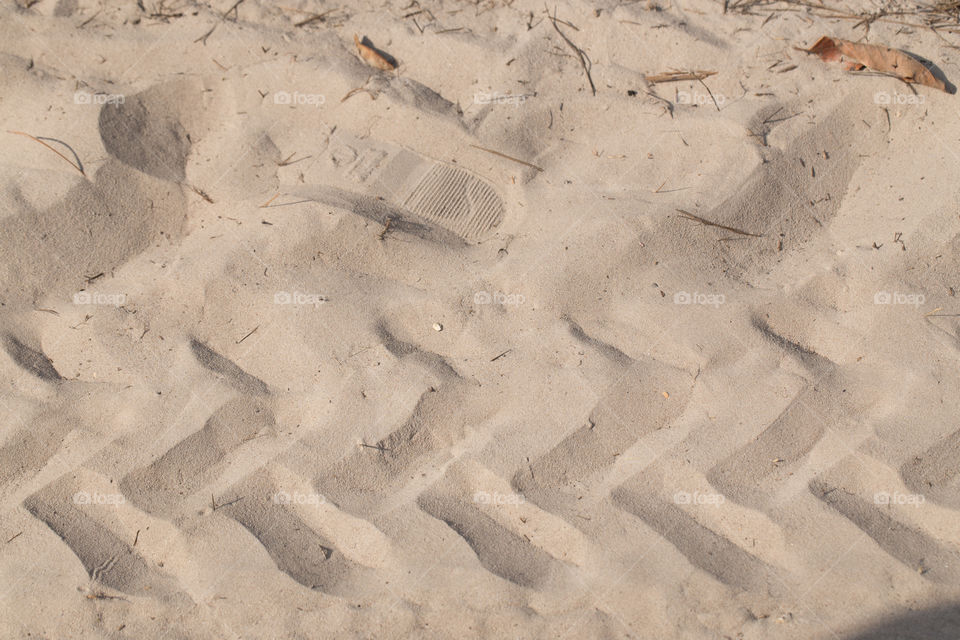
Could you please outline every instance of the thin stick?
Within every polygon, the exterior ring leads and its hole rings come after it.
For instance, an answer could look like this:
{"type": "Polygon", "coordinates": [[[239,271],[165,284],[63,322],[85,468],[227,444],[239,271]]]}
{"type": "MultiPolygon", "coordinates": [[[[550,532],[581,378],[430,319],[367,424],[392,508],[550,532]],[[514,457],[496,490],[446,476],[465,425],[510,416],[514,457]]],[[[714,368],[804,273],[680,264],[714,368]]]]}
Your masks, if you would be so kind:
{"type": "Polygon", "coordinates": [[[596,96],[597,91],[591,76],[590,69],[592,62],[583,50],[573,43],[557,26],[557,17],[548,15],[555,30],[576,54],[588,80],[593,95],[596,96]]]}
{"type": "Polygon", "coordinates": [[[76,28],[81,29],[94,20],[101,12],[101,10],[99,10],[76,28]]]}
{"type": "Polygon", "coordinates": [[[230,506],[244,499],[245,496],[241,496],[231,501],[218,505],[217,504],[217,508],[222,508],[230,506]]]}
{"type": "Polygon", "coordinates": [[[237,0],[223,15],[221,19],[225,20],[230,13],[236,11],[235,15],[238,20],[239,18],[238,12],[237,10],[239,6],[245,0],[237,0]]]}
{"type": "Polygon", "coordinates": [[[259,329],[259,325],[256,326],[256,327],[239,340],[235,344],[239,344],[241,343],[249,337],[259,329]]]}
{"type": "Polygon", "coordinates": [[[266,202],[258,207],[261,208],[266,208],[274,200],[282,194],[278,193],[277,193],[266,202]]]}
{"type": "Polygon", "coordinates": [[[702,77],[697,77],[697,79],[700,83],[707,91],[713,101],[718,112],[721,110],[716,100],[708,86],[705,83],[702,77]]]}
{"type": "Polygon", "coordinates": [[[377,96],[369,90],[364,87],[358,87],[351,90],[341,99],[341,104],[347,100],[354,95],[360,92],[366,92],[371,96],[372,100],[376,100],[377,96]]]}
{"type": "Polygon", "coordinates": [[[295,23],[294,27],[302,27],[319,20],[325,20],[326,16],[337,10],[335,9],[331,9],[322,13],[315,14],[299,22],[295,23]]]}
{"type": "Polygon", "coordinates": [[[688,71],[675,71],[649,75],[645,75],[645,80],[650,84],[690,80],[701,80],[710,76],[718,73],[717,71],[693,70],[688,71]]]}
{"type": "Polygon", "coordinates": [[[649,91],[644,92],[650,96],[665,103],[666,103],[666,108],[672,119],[674,117],[673,113],[674,109],[674,105],[667,99],[661,97],[649,91]]]}
{"type": "Polygon", "coordinates": [[[86,176],[79,159],[73,149],[61,141],[48,138],[47,139],[59,142],[71,150],[76,159],[76,164],[57,150],[43,141],[44,139],[39,138],[24,132],[8,130],[8,133],[24,136],[33,140],[41,144],[55,153],[76,169],[85,177],[86,176]]]}
{"type": "Polygon", "coordinates": [[[762,235],[751,233],[735,228],[713,222],[699,216],[690,213],[680,209],[675,209],[686,218],[700,223],[704,225],[718,228],[746,236],[755,237],[763,237],[762,235]]]}
{"type": "Polygon", "coordinates": [[[497,151],[476,145],[470,144],[470,146],[475,148],[504,158],[518,163],[532,168],[540,172],[545,171],[541,167],[497,151]]]}
{"type": "Polygon", "coordinates": [[[206,46],[206,42],[210,35],[214,32],[217,27],[219,23],[215,23],[213,27],[207,32],[202,36],[193,41],[194,43],[201,42],[206,46]]]}

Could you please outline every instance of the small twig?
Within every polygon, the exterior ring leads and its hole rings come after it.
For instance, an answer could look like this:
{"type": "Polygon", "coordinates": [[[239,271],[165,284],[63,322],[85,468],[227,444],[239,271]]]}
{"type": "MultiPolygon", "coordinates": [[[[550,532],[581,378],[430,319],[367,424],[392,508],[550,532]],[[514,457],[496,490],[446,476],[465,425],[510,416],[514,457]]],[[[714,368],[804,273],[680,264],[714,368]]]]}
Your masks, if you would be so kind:
{"type": "Polygon", "coordinates": [[[748,232],[735,228],[713,222],[696,215],[680,209],[675,209],[686,218],[700,223],[704,225],[718,228],[746,236],[755,237],[764,237],[761,235],[748,232]]]}
{"type": "Polygon", "coordinates": [[[256,327],[243,337],[239,340],[235,344],[240,344],[258,330],[259,326],[258,324],[256,327]]]}
{"type": "Polygon", "coordinates": [[[512,349],[508,349],[502,353],[490,360],[493,362],[503,357],[512,351],[512,349]]]}
{"type": "Polygon", "coordinates": [[[666,108],[672,120],[674,116],[674,106],[672,102],[665,98],[659,96],[649,91],[646,91],[647,95],[666,103],[666,108]]]}
{"type": "Polygon", "coordinates": [[[536,165],[494,150],[471,144],[470,146],[475,148],[504,158],[532,168],[543,173],[544,170],[536,165]]]}
{"type": "Polygon", "coordinates": [[[309,155],[299,159],[295,160],[290,160],[297,154],[294,152],[284,160],[277,165],[280,167],[284,167],[292,165],[313,157],[309,155]]]}
{"type": "Polygon", "coordinates": [[[354,95],[360,92],[365,92],[369,94],[373,100],[377,100],[377,95],[372,92],[364,87],[358,87],[351,90],[342,98],[340,102],[342,103],[344,102],[354,95]]]}
{"type": "Polygon", "coordinates": [[[389,232],[392,222],[393,218],[388,217],[385,221],[384,228],[379,235],[379,238],[381,241],[385,239],[386,234],[389,232]]]}
{"type": "Polygon", "coordinates": [[[210,30],[200,37],[193,41],[194,43],[201,42],[206,46],[207,39],[213,34],[219,23],[215,23],[213,27],[210,30]]]}
{"type": "Polygon", "coordinates": [[[70,146],[63,142],[56,139],[37,137],[24,132],[8,130],[8,133],[19,135],[29,138],[43,145],[58,155],[76,169],[85,177],[86,177],[84,170],[77,154],[70,146]],[[43,140],[49,140],[57,142],[64,145],[73,153],[76,160],[76,164],[53,147],[47,144],[43,140]]]}
{"type": "Polygon", "coordinates": [[[721,110],[716,100],[708,86],[704,82],[703,78],[698,76],[697,79],[700,83],[707,91],[713,101],[718,112],[721,110]]]}
{"type": "Polygon", "coordinates": [[[239,5],[246,0],[237,0],[223,15],[221,19],[226,20],[227,16],[232,12],[236,12],[235,16],[237,20],[239,18],[238,9],[239,5]]]}
{"type": "Polygon", "coordinates": [[[261,208],[266,208],[272,202],[282,194],[278,193],[277,193],[266,202],[258,207],[261,208]]]}
{"type": "Polygon", "coordinates": [[[6,541],[7,545],[8,544],[23,534],[23,531],[21,531],[6,541]]]}
{"type": "Polygon", "coordinates": [[[337,9],[331,9],[322,13],[315,14],[299,22],[294,25],[296,27],[302,27],[319,20],[322,21],[331,13],[337,9]]]}
{"type": "Polygon", "coordinates": [[[215,499],[212,493],[211,498],[212,510],[215,511],[220,508],[226,507],[236,503],[243,499],[245,496],[241,496],[229,502],[217,505],[215,499]]]}
{"type": "Polygon", "coordinates": [[[593,94],[595,97],[597,92],[590,71],[592,67],[592,62],[584,51],[576,45],[561,31],[557,25],[558,19],[554,16],[548,15],[555,30],[576,54],[587,78],[593,94]]]}
{"type": "Polygon", "coordinates": [[[692,80],[700,80],[719,73],[716,71],[694,70],[688,71],[675,71],[649,75],[644,76],[646,81],[650,84],[669,82],[692,80]]]}
{"type": "Polygon", "coordinates": [[[105,600],[123,600],[127,601],[127,599],[119,596],[113,596],[106,594],[102,592],[96,592],[98,593],[89,594],[85,597],[88,599],[105,600]]]}
{"type": "Polygon", "coordinates": [[[210,204],[214,204],[213,199],[203,190],[191,185],[191,189],[204,200],[210,204]]]}
{"type": "Polygon", "coordinates": [[[81,29],[94,20],[101,12],[101,10],[98,10],[98,11],[85,21],[76,28],[81,29]]]}

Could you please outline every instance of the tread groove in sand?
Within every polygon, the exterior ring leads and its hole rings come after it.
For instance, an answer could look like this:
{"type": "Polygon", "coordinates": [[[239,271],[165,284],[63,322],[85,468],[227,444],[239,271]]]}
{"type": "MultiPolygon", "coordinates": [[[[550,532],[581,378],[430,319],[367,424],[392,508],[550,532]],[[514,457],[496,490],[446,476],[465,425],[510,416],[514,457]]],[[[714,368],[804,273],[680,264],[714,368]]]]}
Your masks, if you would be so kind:
{"type": "Polygon", "coordinates": [[[191,339],[191,350],[200,364],[209,370],[224,378],[240,391],[247,393],[261,395],[269,395],[269,388],[264,382],[248,373],[229,359],[216,352],[205,344],[196,339],[191,339]]]}
{"type": "Polygon", "coordinates": [[[157,571],[132,547],[111,531],[89,516],[71,500],[73,493],[66,478],[45,487],[24,501],[24,507],[35,517],[46,524],[66,544],[82,563],[90,578],[110,588],[134,596],[150,596],[161,599],[188,600],[187,596],[181,591],[174,579],[157,571]]]}
{"type": "Polygon", "coordinates": [[[233,519],[250,532],[265,549],[278,568],[300,584],[308,588],[328,592],[336,592],[336,586],[360,568],[338,551],[332,543],[311,528],[285,505],[278,503],[272,498],[281,490],[261,471],[243,481],[230,496],[224,498],[226,505],[218,510],[233,519]]]}
{"type": "Polygon", "coordinates": [[[939,441],[922,453],[916,456],[901,466],[900,473],[906,486],[917,493],[922,494],[933,501],[954,509],[960,508],[960,491],[957,481],[960,476],[960,429],[939,441]]]}
{"type": "Polygon", "coordinates": [[[943,546],[927,533],[899,521],[886,512],[883,508],[837,486],[815,479],[809,483],[809,491],[817,498],[854,524],[876,542],[878,546],[913,572],[918,572],[926,579],[938,582],[955,584],[960,577],[960,553],[943,546]]]}
{"type": "Polygon", "coordinates": [[[19,366],[40,379],[50,382],[56,382],[64,379],[59,373],[48,356],[42,352],[29,347],[11,335],[6,335],[4,339],[4,349],[19,366]]]}
{"type": "Polygon", "coordinates": [[[274,426],[274,417],[268,409],[252,399],[243,397],[234,399],[217,409],[206,421],[203,427],[180,441],[148,466],[130,472],[120,480],[119,486],[124,495],[144,511],[167,517],[175,515],[186,497],[203,489],[215,476],[228,456],[257,434],[274,426]]]}
{"type": "Polygon", "coordinates": [[[773,568],[724,537],[705,527],[675,504],[649,496],[643,493],[620,487],[612,493],[614,503],[624,510],[639,518],[676,548],[694,565],[726,584],[745,590],[768,588],[776,583],[776,573],[773,568]]]}
{"type": "MultiPolygon", "coordinates": [[[[346,637],[849,638],[960,638],[960,546],[954,521],[960,508],[960,439],[950,381],[959,342],[952,306],[960,243],[947,148],[959,129],[944,114],[950,97],[920,90],[888,113],[870,94],[892,78],[849,77],[813,59],[763,70],[770,52],[819,28],[792,19],[764,22],[760,41],[741,34],[753,17],[717,10],[684,21],[623,3],[561,4],[539,32],[505,0],[464,16],[464,28],[417,33],[395,12],[362,1],[328,20],[258,0],[166,12],[157,4],[25,0],[0,9],[12,39],[0,47],[9,86],[0,108],[16,127],[53,137],[91,170],[83,177],[31,140],[13,138],[4,171],[7,232],[0,240],[0,338],[7,378],[0,391],[1,582],[0,637],[346,637]],[[655,58],[669,61],[686,52],[720,74],[699,88],[735,98],[716,110],[676,100],[668,115],[645,87],[634,52],[622,48],[638,27],[659,33],[655,58]],[[345,20],[406,59],[395,74],[366,67],[335,24],[345,20]],[[552,55],[562,33],[598,56],[601,91],[587,100],[575,58],[552,55]],[[276,304],[274,287],[298,284],[332,294],[323,309],[276,304]],[[880,282],[929,296],[923,309],[870,304],[880,282]],[[130,295],[123,307],[70,304],[78,287],[130,295]],[[693,289],[725,295],[730,304],[674,306],[668,292],[693,289]],[[925,506],[875,505],[873,488],[923,493],[925,506]],[[81,52],[74,70],[32,41],[45,26],[60,49],[81,52]],[[502,102],[459,104],[470,90],[506,90],[523,109],[502,102]],[[527,302],[468,300],[471,282],[527,302]],[[89,505],[71,495],[96,488],[124,502],[89,505]],[[288,91],[323,91],[322,104],[275,100],[288,91]],[[693,226],[671,214],[679,206],[721,226],[693,226]],[[711,491],[711,506],[677,498],[677,491],[711,491]],[[405,70],[429,78],[458,104],[409,79],[405,70]],[[124,92],[126,102],[103,104],[101,90],[124,92]],[[286,197],[300,188],[327,207],[286,197]],[[723,227],[746,230],[760,237],[726,237],[723,227]],[[427,49],[449,47],[453,66],[427,49]]],[[[894,44],[944,58],[934,34],[877,24],[894,44]]]]}
{"type": "Polygon", "coordinates": [[[430,493],[417,499],[420,508],[433,517],[443,522],[468,544],[484,568],[491,573],[520,586],[536,589],[544,587],[563,570],[562,565],[543,550],[535,547],[522,537],[504,527],[472,505],[452,497],[430,493]]]}

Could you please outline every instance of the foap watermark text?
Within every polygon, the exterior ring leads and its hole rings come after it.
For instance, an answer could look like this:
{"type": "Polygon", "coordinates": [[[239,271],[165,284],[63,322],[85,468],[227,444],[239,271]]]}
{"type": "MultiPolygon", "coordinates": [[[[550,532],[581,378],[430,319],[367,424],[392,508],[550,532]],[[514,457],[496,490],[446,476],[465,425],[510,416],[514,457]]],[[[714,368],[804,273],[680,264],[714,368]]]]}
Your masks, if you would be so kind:
{"type": "Polygon", "coordinates": [[[491,93],[478,92],[474,94],[474,104],[511,104],[517,108],[527,100],[527,95],[520,95],[504,94],[495,92],[491,93]]]}
{"type": "Polygon", "coordinates": [[[473,496],[474,503],[481,504],[492,504],[496,505],[511,504],[520,504],[526,501],[522,495],[511,493],[504,494],[496,492],[477,491],[473,496]]]}
{"type": "Polygon", "coordinates": [[[125,497],[121,494],[116,494],[110,493],[106,494],[95,492],[79,491],[73,495],[73,503],[79,505],[117,505],[125,503],[125,497]]]}
{"type": "Polygon", "coordinates": [[[522,294],[497,292],[477,291],[474,296],[474,303],[478,305],[494,304],[503,305],[521,305],[526,299],[522,294]]]}
{"type": "Polygon", "coordinates": [[[326,302],[327,298],[321,294],[311,293],[305,293],[297,291],[288,292],[286,291],[279,291],[274,294],[274,303],[281,305],[310,305],[317,306],[326,302]]]}
{"type": "Polygon", "coordinates": [[[874,503],[877,505],[908,505],[918,507],[925,502],[925,496],[921,494],[903,494],[896,491],[892,493],[884,492],[879,492],[874,494],[874,503]]]}
{"type": "Polygon", "coordinates": [[[74,93],[74,103],[82,105],[124,104],[125,100],[125,96],[121,94],[91,93],[81,91],[74,93]]]}
{"type": "Polygon", "coordinates": [[[705,305],[717,307],[725,303],[725,294],[695,292],[691,293],[684,291],[679,291],[674,294],[673,298],[674,304],[682,304],[686,305],[693,304],[705,305]]]}
{"type": "Polygon", "coordinates": [[[879,291],[874,294],[874,304],[881,305],[908,305],[918,307],[926,302],[924,294],[918,294],[895,292],[879,291]]]}
{"type": "Polygon", "coordinates": [[[279,491],[272,496],[272,500],[275,504],[286,505],[305,505],[318,506],[325,503],[326,499],[323,495],[315,493],[303,493],[296,491],[293,492],[279,491]]]}
{"type": "Polygon", "coordinates": [[[725,503],[725,496],[718,493],[702,493],[696,490],[692,492],[679,491],[673,495],[673,503],[680,505],[719,505],[725,503]]]}
{"type": "Polygon", "coordinates": [[[101,305],[122,306],[126,301],[126,295],[122,293],[106,293],[81,291],[73,294],[73,303],[76,305],[101,305]]]}
{"type": "Polygon", "coordinates": [[[274,103],[280,105],[303,106],[312,106],[319,107],[325,103],[325,96],[322,94],[293,92],[293,93],[282,91],[273,94],[274,103]]]}

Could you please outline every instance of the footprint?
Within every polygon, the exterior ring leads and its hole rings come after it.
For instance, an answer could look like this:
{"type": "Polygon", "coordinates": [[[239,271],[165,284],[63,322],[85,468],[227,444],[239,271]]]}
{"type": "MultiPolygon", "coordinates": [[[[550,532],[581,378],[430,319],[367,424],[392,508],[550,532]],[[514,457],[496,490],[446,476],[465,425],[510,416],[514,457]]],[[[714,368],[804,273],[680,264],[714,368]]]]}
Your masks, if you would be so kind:
{"type": "MultiPolygon", "coordinates": [[[[501,224],[505,215],[504,201],[495,188],[483,179],[462,168],[430,159],[409,150],[385,142],[359,138],[337,129],[324,153],[327,168],[338,173],[337,188],[346,182],[351,188],[377,200],[391,205],[401,214],[412,214],[407,221],[421,220],[450,232],[468,243],[477,243],[489,237],[501,224]]],[[[339,205],[344,197],[344,191],[317,186],[292,185],[283,189],[287,193],[339,205]]],[[[331,176],[327,174],[313,178],[314,183],[330,184],[331,176]]],[[[377,216],[354,211],[372,218],[377,216]]],[[[305,179],[309,183],[312,177],[308,175],[305,179]]]]}

